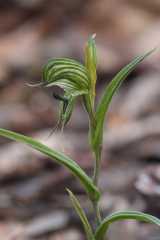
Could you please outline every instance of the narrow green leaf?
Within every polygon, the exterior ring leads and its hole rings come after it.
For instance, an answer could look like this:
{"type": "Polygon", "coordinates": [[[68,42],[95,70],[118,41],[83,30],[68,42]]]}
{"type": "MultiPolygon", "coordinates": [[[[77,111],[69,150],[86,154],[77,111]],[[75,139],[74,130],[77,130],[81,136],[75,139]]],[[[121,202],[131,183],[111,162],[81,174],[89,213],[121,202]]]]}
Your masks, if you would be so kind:
{"type": "Polygon", "coordinates": [[[160,226],[160,219],[157,218],[151,215],[136,211],[119,211],[121,212],[116,212],[110,215],[103,220],[101,224],[98,228],[95,234],[95,239],[98,240],[103,240],[110,224],[114,223],[113,222],[125,220],[136,220],[144,222],[156,224],[156,225],[160,226]]]}
{"type": "Polygon", "coordinates": [[[37,141],[30,137],[25,136],[21,134],[15,133],[15,132],[0,128],[0,136],[2,136],[28,145],[49,157],[54,160],[58,163],[65,166],[71,171],[73,175],[77,177],[83,185],[86,191],[91,199],[99,199],[100,195],[99,191],[93,183],[92,181],[80,167],[78,164],[68,157],[57,151],[53,150],[45,145],[37,141]]]}
{"type": "Polygon", "coordinates": [[[69,196],[74,208],[81,220],[86,234],[88,240],[94,240],[94,236],[90,223],[89,223],[85,213],[81,206],[79,201],[73,193],[68,189],[67,190],[67,191],[69,195],[69,196]]]}
{"type": "Polygon", "coordinates": [[[103,95],[97,108],[96,115],[97,126],[92,137],[92,144],[95,149],[100,145],[102,144],[103,134],[103,128],[104,124],[105,116],[107,112],[111,101],[113,96],[119,88],[120,87],[122,83],[127,77],[137,66],[140,62],[141,62],[155,50],[156,49],[152,49],[152,50],[141,56],[139,56],[134,59],[127,65],[123,68],[122,68],[105,89],[103,95]]]}

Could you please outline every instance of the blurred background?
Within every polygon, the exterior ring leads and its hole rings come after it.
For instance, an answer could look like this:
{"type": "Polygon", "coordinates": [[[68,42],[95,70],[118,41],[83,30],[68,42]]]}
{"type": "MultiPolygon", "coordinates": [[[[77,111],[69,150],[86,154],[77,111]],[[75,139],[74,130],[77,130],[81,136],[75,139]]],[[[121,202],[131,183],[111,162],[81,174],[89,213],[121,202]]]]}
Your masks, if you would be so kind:
{"type": "MultiPolygon", "coordinates": [[[[83,62],[83,49],[89,35],[96,33],[96,38],[98,58],[98,71],[97,98],[101,93],[104,87],[112,78],[116,72],[134,57],[156,46],[160,47],[160,0],[34,0],[0,0],[0,127],[20,132],[35,137],[48,145],[66,153],[71,156],[91,175],[92,171],[92,159],[87,142],[88,123],[84,110],[78,102],[70,122],[63,135],[57,131],[51,137],[47,138],[51,130],[55,126],[58,119],[58,102],[54,100],[50,89],[34,88],[27,87],[26,83],[31,82],[36,83],[42,79],[42,67],[49,58],[60,57],[71,57],[83,62]]],[[[103,193],[101,204],[105,215],[114,211],[131,209],[146,212],[160,217],[160,97],[160,50],[158,49],[133,72],[113,100],[104,134],[104,145],[102,173],[100,179],[101,188],[103,193]]],[[[72,208],[64,187],[69,187],[78,196],[87,212],[91,222],[93,218],[90,206],[79,183],[63,168],[36,152],[25,146],[0,138],[0,239],[5,240],[81,240],[85,239],[80,222],[72,208]]],[[[128,221],[115,224],[109,229],[110,240],[122,239],[139,240],[159,240],[160,230],[152,225],[128,221]]]]}

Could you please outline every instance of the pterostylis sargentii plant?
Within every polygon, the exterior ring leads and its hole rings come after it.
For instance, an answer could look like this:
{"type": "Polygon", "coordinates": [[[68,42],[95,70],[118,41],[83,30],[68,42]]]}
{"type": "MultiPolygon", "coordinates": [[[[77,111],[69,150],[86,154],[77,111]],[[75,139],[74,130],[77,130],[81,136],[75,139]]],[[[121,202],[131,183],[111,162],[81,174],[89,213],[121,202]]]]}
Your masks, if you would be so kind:
{"type": "Polygon", "coordinates": [[[68,58],[58,58],[49,60],[43,69],[43,79],[39,86],[46,88],[57,86],[63,90],[63,95],[59,95],[54,90],[53,97],[60,101],[59,127],[63,129],[70,119],[75,106],[76,99],[80,98],[88,116],[89,134],[88,132],[90,146],[93,156],[93,176],[88,176],[82,168],[73,160],[64,154],[53,149],[30,137],[4,129],[0,129],[0,135],[2,136],[28,145],[42,153],[58,163],[65,166],[81,183],[88,197],[92,203],[95,223],[93,227],[86,215],[78,199],[71,190],[67,189],[71,201],[75,210],[78,214],[84,228],[87,240],[104,240],[107,236],[107,232],[111,224],[117,221],[125,220],[129,219],[153,223],[160,226],[160,220],[153,216],[145,213],[134,211],[121,211],[113,213],[104,218],[101,217],[101,210],[99,204],[101,196],[99,182],[98,182],[100,173],[103,142],[103,131],[106,115],[113,96],[130,73],[148,56],[154,51],[154,49],[142,55],[135,58],[128,64],[120,70],[105,88],[103,93],[98,103],[95,105],[97,74],[97,58],[95,40],[95,35],[92,35],[88,40],[85,49],[84,65],[75,60],[68,58]]]}

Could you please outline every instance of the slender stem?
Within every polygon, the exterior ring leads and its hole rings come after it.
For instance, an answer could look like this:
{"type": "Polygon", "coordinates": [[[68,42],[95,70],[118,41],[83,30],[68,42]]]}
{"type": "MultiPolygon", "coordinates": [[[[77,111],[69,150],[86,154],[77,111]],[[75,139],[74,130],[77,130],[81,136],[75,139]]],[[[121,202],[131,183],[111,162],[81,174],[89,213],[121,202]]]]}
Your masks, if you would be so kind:
{"type": "Polygon", "coordinates": [[[96,186],[98,186],[99,175],[100,173],[101,157],[101,150],[100,150],[96,152],[95,155],[95,161],[94,168],[93,181],[96,186]]]}
{"type": "MultiPolygon", "coordinates": [[[[101,155],[101,150],[100,150],[96,152],[95,153],[95,162],[94,169],[93,180],[94,184],[98,187],[98,183],[100,171],[101,155]]],[[[93,203],[93,207],[95,212],[96,218],[96,225],[98,226],[101,222],[102,219],[101,218],[100,210],[99,206],[99,202],[98,201],[93,203]]]]}
{"type": "Polygon", "coordinates": [[[98,202],[94,202],[93,205],[94,212],[95,214],[96,226],[97,228],[100,224],[102,220],[101,217],[100,210],[98,202]]]}
{"type": "MultiPolygon", "coordinates": [[[[94,153],[95,156],[94,165],[93,182],[98,189],[98,183],[100,171],[101,159],[101,148],[100,146],[97,150],[93,150],[93,147],[92,149],[94,153]]],[[[92,139],[92,133],[95,129],[96,128],[96,124],[94,108],[94,100],[92,103],[91,98],[92,100],[91,96],[89,99],[90,111],[89,117],[90,121],[90,136],[92,139]]],[[[101,218],[100,210],[99,205],[99,201],[94,201],[93,203],[92,201],[94,213],[95,214],[96,226],[98,227],[100,224],[102,219],[101,218]]]]}

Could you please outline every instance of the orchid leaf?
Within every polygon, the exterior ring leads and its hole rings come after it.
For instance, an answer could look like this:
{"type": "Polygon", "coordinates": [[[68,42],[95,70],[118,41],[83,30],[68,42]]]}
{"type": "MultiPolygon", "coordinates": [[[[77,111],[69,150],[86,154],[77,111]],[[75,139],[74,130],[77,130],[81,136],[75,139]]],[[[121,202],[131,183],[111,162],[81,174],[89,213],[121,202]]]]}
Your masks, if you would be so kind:
{"type": "Polygon", "coordinates": [[[94,149],[100,148],[98,147],[102,145],[103,135],[103,130],[105,117],[111,102],[112,98],[121,85],[122,83],[128,76],[137,66],[140,63],[156,49],[152,49],[152,50],[148,52],[141,56],[139,56],[134,59],[127,65],[123,68],[118,73],[113,79],[107,86],[104,91],[104,93],[100,101],[96,111],[96,117],[97,125],[95,130],[93,134],[92,135],[92,145],[94,149]]]}
{"type": "Polygon", "coordinates": [[[81,206],[79,201],[73,193],[68,189],[67,190],[67,191],[69,195],[70,199],[75,210],[80,218],[84,228],[87,238],[87,240],[94,240],[94,236],[91,226],[88,221],[87,217],[84,211],[81,206]]]}
{"type": "Polygon", "coordinates": [[[77,177],[83,185],[86,191],[91,199],[98,199],[100,195],[99,191],[98,190],[94,184],[93,185],[92,181],[80,167],[78,164],[68,157],[57,151],[53,150],[45,145],[37,141],[32,138],[21,134],[15,133],[15,132],[0,128],[0,136],[2,136],[28,145],[49,157],[53,160],[60,164],[65,166],[66,167],[71,171],[73,175],[77,177]]]}
{"type": "Polygon", "coordinates": [[[149,223],[155,224],[159,226],[160,226],[160,219],[157,218],[151,215],[144,213],[136,211],[119,211],[121,212],[116,212],[112,214],[105,218],[97,229],[95,235],[95,239],[98,240],[104,240],[105,235],[110,225],[111,224],[117,221],[128,220],[136,220],[149,223]]]}

